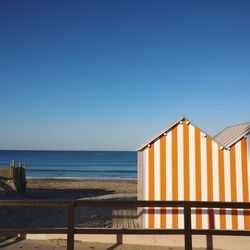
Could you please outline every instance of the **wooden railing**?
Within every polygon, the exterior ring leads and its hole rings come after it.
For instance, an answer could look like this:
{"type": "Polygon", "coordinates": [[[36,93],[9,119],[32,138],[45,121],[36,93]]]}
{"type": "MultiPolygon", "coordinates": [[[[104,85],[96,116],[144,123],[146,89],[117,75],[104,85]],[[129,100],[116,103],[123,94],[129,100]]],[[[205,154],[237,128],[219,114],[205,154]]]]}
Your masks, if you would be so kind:
{"type": "Polygon", "coordinates": [[[115,234],[119,235],[128,234],[135,234],[133,235],[144,234],[160,235],[175,234],[184,235],[185,241],[185,250],[192,250],[192,235],[206,235],[210,236],[215,235],[227,235],[250,236],[250,230],[228,230],[206,229],[192,229],[191,224],[191,208],[213,208],[246,209],[249,211],[250,207],[250,203],[238,202],[206,202],[184,201],[127,201],[83,200],[5,200],[0,200],[0,207],[26,207],[30,206],[43,207],[67,207],[68,212],[67,221],[67,227],[63,228],[0,228],[0,235],[23,234],[67,234],[67,250],[74,250],[74,234],[115,234]],[[75,227],[75,207],[122,207],[126,208],[151,207],[176,207],[184,209],[184,229],[138,229],[116,228],[83,228],[75,227]]]}

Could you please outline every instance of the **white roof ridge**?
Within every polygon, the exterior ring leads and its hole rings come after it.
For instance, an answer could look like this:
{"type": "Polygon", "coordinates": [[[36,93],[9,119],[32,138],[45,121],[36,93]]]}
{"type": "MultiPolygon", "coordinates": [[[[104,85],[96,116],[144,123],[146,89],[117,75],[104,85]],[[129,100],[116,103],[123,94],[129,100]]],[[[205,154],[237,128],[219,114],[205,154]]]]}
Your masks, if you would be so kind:
{"type": "Polygon", "coordinates": [[[230,128],[242,125],[250,124],[250,122],[242,122],[244,123],[240,123],[228,126],[224,128],[221,132],[225,129],[228,128],[230,128]]]}
{"type": "Polygon", "coordinates": [[[215,138],[204,131],[197,126],[184,116],[169,126],[162,129],[160,133],[158,133],[153,137],[152,137],[149,139],[143,144],[136,148],[136,151],[140,151],[146,147],[150,144],[155,141],[162,135],[165,133],[166,133],[179,123],[184,120],[188,121],[193,126],[199,129],[202,133],[207,135],[208,136],[216,143],[220,146],[224,148],[226,148],[226,146],[221,143],[216,139],[215,138]]]}
{"type": "Polygon", "coordinates": [[[136,151],[142,150],[143,149],[148,145],[156,140],[163,134],[168,131],[173,127],[179,123],[181,121],[187,118],[183,117],[185,116],[182,117],[175,122],[168,126],[162,129],[161,132],[158,133],[154,136],[147,140],[146,141],[146,142],[141,145],[140,146],[136,148],[136,151]]]}

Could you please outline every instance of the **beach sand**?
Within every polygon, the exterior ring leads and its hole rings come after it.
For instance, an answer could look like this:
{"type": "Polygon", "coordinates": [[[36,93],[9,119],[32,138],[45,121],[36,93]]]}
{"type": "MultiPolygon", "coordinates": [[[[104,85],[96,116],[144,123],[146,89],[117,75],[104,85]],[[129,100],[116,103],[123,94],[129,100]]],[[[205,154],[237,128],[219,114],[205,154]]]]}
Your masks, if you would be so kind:
{"type": "MultiPolygon", "coordinates": [[[[117,180],[103,181],[97,180],[93,181],[79,180],[28,180],[27,187],[27,191],[25,196],[13,195],[14,194],[2,196],[5,199],[73,199],[86,199],[129,200],[135,200],[137,193],[137,186],[136,181],[128,180],[117,180]]],[[[67,212],[66,208],[56,207],[27,207],[23,208],[19,207],[0,207],[0,217],[1,223],[0,227],[6,228],[7,227],[65,227],[67,219],[67,212]]],[[[76,208],[75,221],[75,225],[79,227],[111,227],[112,208],[76,208]]]]}
{"type": "MultiPolygon", "coordinates": [[[[37,240],[23,240],[12,238],[1,243],[0,241],[0,248],[3,249],[14,250],[18,249],[33,250],[39,249],[40,250],[65,250],[66,248],[66,241],[64,240],[45,240],[41,241],[37,240]]],[[[129,245],[125,245],[127,244],[121,245],[105,243],[96,243],[80,242],[76,241],[75,244],[75,250],[94,250],[92,249],[99,250],[115,250],[113,249],[120,250],[175,250],[184,250],[184,248],[182,247],[175,247],[155,246],[151,246],[129,245]]],[[[195,248],[195,250],[202,250],[202,248],[195,248]]]]}
{"type": "Polygon", "coordinates": [[[32,199],[81,199],[98,199],[121,198],[125,197],[126,198],[131,197],[135,198],[137,195],[137,182],[134,180],[84,180],[55,180],[48,179],[50,180],[28,180],[26,196],[32,199]]]}
{"type": "MultiPolygon", "coordinates": [[[[28,180],[26,197],[24,197],[8,192],[0,198],[7,199],[94,199],[121,200],[135,200],[137,196],[137,185],[136,181],[89,181],[67,180],[28,180]]],[[[65,208],[28,207],[22,208],[0,207],[0,227],[4,228],[17,227],[66,227],[67,216],[67,212],[65,208]]],[[[76,214],[75,225],[79,227],[111,227],[112,211],[113,208],[75,208],[76,214]]],[[[53,249],[66,249],[66,240],[39,240],[35,239],[23,240],[19,238],[12,237],[8,239],[4,237],[0,239],[0,248],[3,249],[53,249]]],[[[82,242],[75,241],[76,249],[94,249],[98,250],[105,249],[118,249],[122,250],[127,249],[146,249],[150,250],[157,249],[169,249],[176,250],[185,249],[182,247],[165,247],[174,240],[172,239],[165,242],[163,247],[158,246],[118,245],[114,243],[93,243],[82,242]]],[[[137,243],[150,241],[152,245],[158,244],[155,237],[150,237],[151,241],[148,239],[137,243]]],[[[204,239],[200,239],[199,244],[204,241],[204,239]]],[[[173,245],[178,245],[175,241],[173,245]]],[[[198,250],[203,248],[194,248],[198,250]]],[[[224,248],[228,250],[233,248],[224,248]]]]}

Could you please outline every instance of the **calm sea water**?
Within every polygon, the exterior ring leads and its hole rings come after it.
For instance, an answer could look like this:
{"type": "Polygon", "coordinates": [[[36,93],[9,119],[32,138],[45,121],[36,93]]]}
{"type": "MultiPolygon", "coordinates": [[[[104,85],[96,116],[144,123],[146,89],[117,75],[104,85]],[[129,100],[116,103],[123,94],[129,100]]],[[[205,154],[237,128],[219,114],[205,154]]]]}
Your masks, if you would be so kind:
{"type": "Polygon", "coordinates": [[[28,178],[47,178],[92,179],[135,179],[137,176],[137,160],[136,152],[120,151],[29,151],[7,150],[0,150],[0,166],[8,166],[11,160],[18,162],[26,163],[26,174],[28,178]]]}

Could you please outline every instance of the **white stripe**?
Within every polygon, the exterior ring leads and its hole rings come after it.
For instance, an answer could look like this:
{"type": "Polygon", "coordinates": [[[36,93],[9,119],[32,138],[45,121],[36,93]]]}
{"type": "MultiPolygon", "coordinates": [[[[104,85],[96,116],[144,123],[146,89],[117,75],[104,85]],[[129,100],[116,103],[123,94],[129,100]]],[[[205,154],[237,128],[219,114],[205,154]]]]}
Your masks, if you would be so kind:
{"type": "Polygon", "coordinates": [[[143,207],[142,212],[142,228],[148,228],[148,209],[145,207],[143,207]]]}
{"type": "Polygon", "coordinates": [[[178,200],[184,200],[184,174],[183,157],[183,147],[184,143],[183,136],[183,125],[181,124],[179,124],[177,128],[177,145],[178,163],[178,200]]]}
{"type": "Polygon", "coordinates": [[[242,167],[241,150],[241,141],[239,141],[235,146],[235,150],[236,168],[236,180],[237,198],[237,202],[239,202],[243,201],[243,196],[242,183],[242,167]]]}
{"type": "MultiPolygon", "coordinates": [[[[144,200],[148,200],[149,196],[148,187],[148,170],[149,172],[148,165],[148,148],[146,148],[143,152],[143,166],[144,178],[143,182],[144,186],[144,191],[145,197],[144,195],[144,200]]],[[[144,210],[143,217],[144,227],[147,228],[148,228],[148,210],[146,207],[144,210]]]]}
{"type": "Polygon", "coordinates": [[[229,201],[230,203],[231,199],[231,186],[230,169],[230,151],[228,150],[224,150],[224,165],[225,181],[225,201],[229,201]]]}
{"type": "MultiPolygon", "coordinates": [[[[167,199],[167,194],[168,190],[167,185],[167,136],[165,136],[166,150],[165,155],[166,153],[166,174],[165,178],[166,184],[166,201],[167,199]]],[[[166,212],[166,216],[165,220],[166,224],[166,229],[167,227],[167,209],[166,212]]]]}
{"type": "MultiPolygon", "coordinates": [[[[154,144],[154,182],[155,187],[154,188],[154,199],[156,200],[160,200],[160,189],[161,185],[160,180],[160,140],[158,139],[154,144]]],[[[156,207],[155,210],[155,217],[154,215],[155,224],[154,228],[160,228],[160,212],[159,208],[156,207]]]]}
{"type": "Polygon", "coordinates": [[[226,229],[230,230],[231,228],[232,230],[232,220],[231,209],[227,209],[225,210],[226,216],[226,229]]]}
{"type": "Polygon", "coordinates": [[[159,207],[155,207],[154,210],[154,227],[155,229],[160,228],[160,215],[161,217],[160,212],[160,208],[159,207]]]}
{"type": "MultiPolygon", "coordinates": [[[[231,202],[231,186],[230,169],[230,151],[225,149],[224,152],[224,165],[225,183],[225,201],[231,202]]],[[[226,229],[232,229],[232,218],[231,211],[230,209],[226,209],[226,229]]]]}
{"type": "MultiPolygon", "coordinates": [[[[195,201],[196,199],[196,175],[195,156],[195,128],[191,125],[189,125],[189,161],[190,179],[190,200],[195,201]]],[[[192,209],[191,214],[191,220],[193,230],[195,227],[196,229],[196,210],[194,209],[192,209]]]]}
{"type": "Polygon", "coordinates": [[[218,162],[218,145],[213,140],[212,143],[212,157],[213,179],[213,201],[219,201],[219,179],[218,162]]]}
{"type": "Polygon", "coordinates": [[[189,125],[189,160],[190,178],[190,200],[194,201],[195,199],[196,201],[196,174],[195,157],[195,128],[191,125],[189,125]]]}
{"type": "MultiPolygon", "coordinates": [[[[179,124],[177,128],[177,145],[178,163],[178,200],[184,200],[184,149],[183,144],[184,146],[183,129],[183,124],[179,124]]],[[[184,217],[183,210],[179,208],[178,211],[178,228],[184,228],[184,217]]]]}
{"type": "Polygon", "coordinates": [[[218,209],[214,209],[214,219],[215,229],[220,229],[220,210],[218,209]]]}
{"type": "Polygon", "coordinates": [[[248,166],[247,164],[248,174],[248,186],[249,200],[250,202],[250,134],[248,134],[247,139],[247,162],[248,166]]]}
{"type": "Polygon", "coordinates": [[[238,217],[237,215],[238,219],[238,229],[241,230],[245,229],[244,226],[244,214],[243,209],[237,209],[238,213],[238,217]]]}
{"type": "MultiPolygon", "coordinates": [[[[243,185],[242,176],[242,166],[241,147],[241,141],[239,141],[235,146],[235,150],[236,168],[236,180],[237,198],[237,202],[242,202],[243,200],[243,188],[242,183],[243,185]]],[[[240,229],[244,229],[244,223],[243,210],[238,210],[238,217],[237,215],[238,221],[238,228],[240,229]]]]}
{"type": "Polygon", "coordinates": [[[196,229],[196,209],[192,208],[194,209],[191,209],[191,225],[192,229],[196,229]]]}
{"type": "Polygon", "coordinates": [[[167,229],[172,229],[172,208],[167,208],[166,211],[167,225],[167,229]]]}
{"type": "MultiPolygon", "coordinates": [[[[201,181],[202,197],[202,201],[207,201],[207,163],[206,144],[206,136],[205,138],[201,136],[201,181]]],[[[207,209],[202,209],[202,228],[204,229],[208,229],[208,213],[207,209]]]]}
{"type": "MultiPolygon", "coordinates": [[[[226,199],[225,196],[225,167],[224,163],[225,165],[224,161],[225,163],[224,154],[224,149],[222,150],[223,149],[218,148],[218,153],[222,153],[223,155],[221,164],[222,164],[221,168],[223,169],[223,173],[224,173],[222,177],[224,180],[224,186],[221,188],[224,189],[224,199],[226,199]]],[[[219,157],[218,159],[218,173],[219,171],[219,157]]],[[[218,220],[221,220],[219,219],[225,215],[223,214],[222,216],[221,214],[218,220]]],[[[218,192],[220,192],[220,183],[219,186],[218,192]]],[[[219,201],[223,201],[225,200],[220,200],[220,195],[219,197],[219,201]]],[[[220,227],[217,229],[222,229],[220,224],[220,227]]],[[[220,179],[219,177],[219,181],[223,181],[220,179]]],[[[226,219],[226,214],[225,216],[225,221],[226,219]]],[[[216,192],[216,190],[213,191],[216,192]]],[[[219,210],[220,212],[220,209],[219,210]]],[[[226,228],[226,225],[225,226],[226,228]]]]}
{"type": "Polygon", "coordinates": [[[178,208],[178,229],[184,229],[184,209],[182,208],[178,208]]]}
{"type": "MultiPolygon", "coordinates": [[[[172,199],[172,133],[171,131],[167,134],[166,139],[166,186],[167,190],[166,195],[168,201],[171,201],[172,199]]],[[[166,218],[167,222],[167,228],[172,228],[172,210],[171,208],[167,208],[167,214],[166,218]]]]}
{"type": "Polygon", "coordinates": [[[208,209],[203,209],[202,207],[202,229],[208,229],[208,209]]]}
{"type": "Polygon", "coordinates": [[[207,201],[207,163],[206,146],[206,138],[202,137],[201,138],[201,181],[202,197],[202,201],[207,201]]]}

